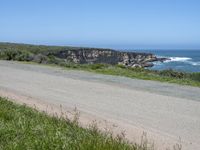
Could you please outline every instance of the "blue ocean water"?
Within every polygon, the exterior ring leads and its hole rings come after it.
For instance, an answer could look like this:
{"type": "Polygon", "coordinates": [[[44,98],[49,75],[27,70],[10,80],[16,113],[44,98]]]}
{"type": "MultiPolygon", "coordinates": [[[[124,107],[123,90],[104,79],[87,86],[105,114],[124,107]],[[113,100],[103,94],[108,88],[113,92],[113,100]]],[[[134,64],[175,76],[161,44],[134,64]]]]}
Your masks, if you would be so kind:
{"type": "Polygon", "coordinates": [[[163,63],[159,62],[155,62],[153,67],[150,69],[160,70],[171,69],[179,71],[190,72],[200,72],[200,50],[149,50],[143,52],[149,52],[154,54],[158,57],[164,57],[172,59],[163,63]]]}

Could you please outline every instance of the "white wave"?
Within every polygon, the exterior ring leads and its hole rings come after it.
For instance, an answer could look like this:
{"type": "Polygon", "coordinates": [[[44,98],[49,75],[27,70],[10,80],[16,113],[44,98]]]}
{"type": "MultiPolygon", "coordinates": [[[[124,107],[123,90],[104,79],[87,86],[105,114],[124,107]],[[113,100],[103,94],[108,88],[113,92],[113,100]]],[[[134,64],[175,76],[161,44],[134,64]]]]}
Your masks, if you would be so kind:
{"type": "Polygon", "coordinates": [[[163,63],[159,61],[156,61],[152,63],[155,65],[162,65],[163,63]]]}
{"type": "Polygon", "coordinates": [[[169,58],[169,60],[164,61],[164,63],[175,62],[181,62],[195,66],[200,66],[200,62],[198,61],[199,62],[192,61],[192,58],[188,57],[172,57],[160,56],[156,56],[159,58],[169,58]]]}
{"type": "Polygon", "coordinates": [[[167,57],[171,60],[167,60],[166,62],[185,62],[191,60],[192,60],[192,58],[186,57],[167,57]]]}
{"type": "Polygon", "coordinates": [[[189,61],[188,63],[194,66],[200,66],[200,62],[193,62],[189,61]]]}

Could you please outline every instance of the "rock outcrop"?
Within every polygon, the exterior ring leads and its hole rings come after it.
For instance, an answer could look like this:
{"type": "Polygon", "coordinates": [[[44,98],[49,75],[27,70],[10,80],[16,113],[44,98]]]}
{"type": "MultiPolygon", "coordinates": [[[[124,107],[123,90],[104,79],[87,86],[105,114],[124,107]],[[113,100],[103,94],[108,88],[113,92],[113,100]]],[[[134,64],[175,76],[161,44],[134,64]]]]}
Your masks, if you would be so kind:
{"type": "Polygon", "coordinates": [[[92,48],[71,47],[63,46],[53,46],[31,45],[24,44],[6,43],[0,43],[0,59],[8,60],[27,61],[31,61],[39,63],[43,63],[64,64],[68,63],[87,64],[96,64],[100,63],[116,65],[116,64],[120,64],[124,66],[131,67],[152,67],[154,61],[158,61],[162,62],[168,59],[164,58],[157,58],[155,55],[148,53],[129,52],[123,51],[118,51],[110,49],[92,48]]]}
{"type": "MultiPolygon", "coordinates": [[[[122,51],[118,51],[107,49],[101,49],[79,48],[81,49],[71,50],[63,50],[55,52],[49,53],[46,55],[52,55],[58,58],[63,59],[67,62],[71,62],[81,64],[91,64],[102,63],[116,65],[114,64],[119,64],[130,67],[152,67],[154,61],[161,61],[155,55],[148,53],[127,52],[122,51]]],[[[165,59],[161,59],[162,61],[165,59]]]]}

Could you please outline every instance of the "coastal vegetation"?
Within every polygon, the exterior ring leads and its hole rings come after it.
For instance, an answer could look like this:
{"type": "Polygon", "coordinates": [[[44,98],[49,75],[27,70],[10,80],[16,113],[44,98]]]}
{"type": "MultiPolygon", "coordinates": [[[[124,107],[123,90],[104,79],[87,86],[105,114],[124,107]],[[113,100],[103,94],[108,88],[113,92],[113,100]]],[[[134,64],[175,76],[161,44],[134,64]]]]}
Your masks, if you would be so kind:
{"type": "Polygon", "coordinates": [[[80,49],[89,50],[94,50],[101,51],[106,49],[87,48],[73,47],[51,46],[40,46],[34,45],[18,44],[4,43],[0,43],[0,59],[6,60],[10,60],[27,62],[31,62],[50,65],[55,66],[59,66],[63,67],[67,69],[74,69],[87,71],[104,74],[111,75],[123,76],[131,78],[136,78],[146,80],[153,80],[163,82],[175,83],[185,85],[195,86],[200,87],[200,73],[193,73],[181,72],[170,69],[170,70],[157,71],[142,67],[133,67],[125,66],[121,64],[108,64],[104,63],[88,64],[75,63],[72,61],[68,61],[52,54],[58,54],[65,50],[75,51],[80,49]]]}
{"type": "Polygon", "coordinates": [[[75,114],[74,119],[68,119],[67,115],[63,115],[59,116],[55,115],[50,116],[45,112],[40,112],[35,109],[28,107],[24,105],[19,105],[7,100],[7,99],[0,97],[0,150],[21,150],[25,149],[52,150],[149,150],[147,141],[143,139],[140,145],[128,142],[125,138],[123,134],[115,136],[111,133],[105,132],[101,132],[95,124],[90,125],[88,128],[83,128],[79,125],[78,118],[75,114]]]}

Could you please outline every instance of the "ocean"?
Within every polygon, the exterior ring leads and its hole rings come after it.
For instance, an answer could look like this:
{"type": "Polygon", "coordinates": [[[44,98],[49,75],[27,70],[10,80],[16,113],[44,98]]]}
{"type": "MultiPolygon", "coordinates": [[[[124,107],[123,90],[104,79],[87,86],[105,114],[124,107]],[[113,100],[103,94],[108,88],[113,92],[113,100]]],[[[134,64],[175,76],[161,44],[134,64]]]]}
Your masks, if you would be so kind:
{"type": "Polygon", "coordinates": [[[174,70],[188,72],[200,72],[200,50],[147,50],[141,52],[147,52],[155,54],[158,57],[163,57],[172,59],[163,63],[159,62],[155,62],[153,67],[150,69],[159,70],[172,69],[174,70]]]}

